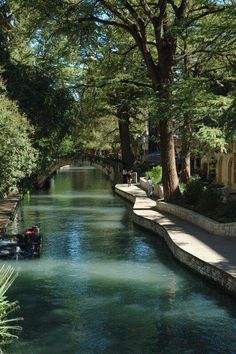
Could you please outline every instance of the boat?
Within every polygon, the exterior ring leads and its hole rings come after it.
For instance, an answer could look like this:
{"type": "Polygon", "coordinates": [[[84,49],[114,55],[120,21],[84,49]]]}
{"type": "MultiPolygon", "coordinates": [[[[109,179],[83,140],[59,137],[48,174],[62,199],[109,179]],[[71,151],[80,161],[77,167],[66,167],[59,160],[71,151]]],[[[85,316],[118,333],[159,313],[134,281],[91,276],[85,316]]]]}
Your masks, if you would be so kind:
{"type": "Polygon", "coordinates": [[[27,229],[21,234],[12,235],[8,235],[4,232],[0,237],[0,259],[9,259],[16,260],[39,257],[41,252],[41,241],[40,228],[37,226],[33,226],[27,229]]]}

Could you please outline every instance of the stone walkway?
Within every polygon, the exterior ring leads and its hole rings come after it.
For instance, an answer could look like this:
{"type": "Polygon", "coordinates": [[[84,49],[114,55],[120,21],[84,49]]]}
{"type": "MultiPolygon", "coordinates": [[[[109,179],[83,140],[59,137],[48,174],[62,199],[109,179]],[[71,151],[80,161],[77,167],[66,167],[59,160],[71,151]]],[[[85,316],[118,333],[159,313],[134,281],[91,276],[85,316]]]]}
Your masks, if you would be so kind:
{"type": "Polygon", "coordinates": [[[134,222],[158,234],[164,238],[171,251],[176,258],[187,266],[215,283],[231,294],[236,295],[236,238],[232,238],[223,236],[215,236],[192,224],[170,214],[161,213],[155,209],[156,202],[147,197],[145,192],[136,185],[126,186],[128,185],[116,185],[115,189],[118,194],[134,203],[133,211],[134,213],[134,222]]]}
{"type": "Polygon", "coordinates": [[[12,194],[14,195],[10,195],[5,199],[0,199],[0,228],[2,228],[6,227],[8,223],[13,217],[17,206],[19,201],[21,198],[21,196],[17,194],[12,194]]]}

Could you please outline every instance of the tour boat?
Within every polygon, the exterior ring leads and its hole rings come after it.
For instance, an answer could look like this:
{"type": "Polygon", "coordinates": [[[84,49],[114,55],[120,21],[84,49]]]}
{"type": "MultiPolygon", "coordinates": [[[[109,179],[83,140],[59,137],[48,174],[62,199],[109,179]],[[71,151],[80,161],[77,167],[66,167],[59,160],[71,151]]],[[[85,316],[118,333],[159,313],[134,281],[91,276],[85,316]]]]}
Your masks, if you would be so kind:
{"type": "Polygon", "coordinates": [[[41,246],[41,239],[40,230],[38,226],[33,226],[25,230],[22,234],[10,235],[5,234],[5,233],[0,236],[0,259],[24,259],[38,257],[40,256],[41,246]]]}

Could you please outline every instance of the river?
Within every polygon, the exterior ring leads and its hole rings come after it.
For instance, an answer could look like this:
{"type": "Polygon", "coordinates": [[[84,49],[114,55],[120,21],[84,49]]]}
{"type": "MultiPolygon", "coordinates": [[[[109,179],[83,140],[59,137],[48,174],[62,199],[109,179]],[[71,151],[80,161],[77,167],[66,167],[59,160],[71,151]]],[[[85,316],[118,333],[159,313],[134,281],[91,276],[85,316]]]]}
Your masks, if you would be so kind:
{"type": "Polygon", "coordinates": [[[100,171],[90,168],[75,168],[61,170],[51,181],[51,188],[47,191],[40,191],[24,198],[17,212],[21,221],[14,222],[11,229],[20,231],[35,224],[40,225],[43,238],[43,247],[40,259],[20,261],[14,264],[19,274],[9,293],[10,299],[19,301],[20,311],[16,314],[25,317],[22,322],[23,330],[20,334],[20,340],[9,347],[7,353],[22,354],[126,354],[219,353],[236,353],[236,305],[234,299],[209,284],[177,263],[161,239],[133,225],[131,208],[112,191],[110,182],[100,171]]]}

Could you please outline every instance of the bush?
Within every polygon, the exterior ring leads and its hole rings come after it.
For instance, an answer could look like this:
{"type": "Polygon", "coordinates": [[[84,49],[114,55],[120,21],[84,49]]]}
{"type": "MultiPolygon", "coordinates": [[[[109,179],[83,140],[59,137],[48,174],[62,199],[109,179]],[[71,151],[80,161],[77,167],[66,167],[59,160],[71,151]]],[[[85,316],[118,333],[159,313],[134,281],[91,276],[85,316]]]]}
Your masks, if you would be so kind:
{"type": "Polygon", "coordinates": [[[222,202],[223,196],[222,192],[218,187],[213,185],[208,185],[210,186],[205,186],[202,192],[201,193],[199,200],[198,207],[200,211],[211,211],[216,209],[222,202]]]}
{"type": "Polygon", "coordinates": [[[153,183],[158,184],[160,184],[162,179],[162,168],[159,164],[158,166],[153,167],[152,170],[146,172],[145,176],[146,178],[150,177],[152,179],[153,183]]]}
{"type": "Polygon", "coordinates": [[[184,202],[188,204],[198,204],[204,189],[205,183],[203,183],[199,177],[192,177],[188,183],[186,185],[184,192],[183,191],[184,202]]]}
{"type": "Polygon", "coordinates": [[[216,211],[216,216],[215,214],[216,219],[220,222],[226,222],[224,223],[231,222],[236,222],[236,201],[230,201],[226,203],[228,204],[223,204],[223,203],[219,205],[216,211]]]}
{"type": "Polygon", "coordinates": [[[184,199],[184,203],[185,203],[194,207],[194,210],[199,211],[205,212],[209,211],[210,212],[216,209],[221,204],[223,199],[222,186],[211,184],[207,184],[198,177],[193,177],[185,187],[183,194],[184,199]]]}

